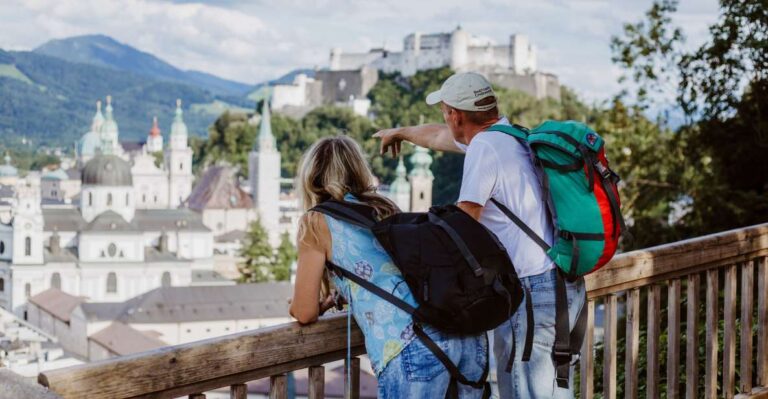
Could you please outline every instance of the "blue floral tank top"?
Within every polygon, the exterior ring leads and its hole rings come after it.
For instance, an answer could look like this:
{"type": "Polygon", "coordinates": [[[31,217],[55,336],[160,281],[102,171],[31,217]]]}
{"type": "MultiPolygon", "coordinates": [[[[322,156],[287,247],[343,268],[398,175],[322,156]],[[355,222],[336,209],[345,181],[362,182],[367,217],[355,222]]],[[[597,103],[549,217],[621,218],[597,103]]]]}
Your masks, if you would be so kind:
{"type": "MultiPolygon", "coordinates": [[[[351,281],[333,276],[333,280],[338,290],[350,305],[353,316],[364,334],[367,353],[371,361],[373,369],[377,376],[383,371],[389,361],[396,357],[414,337],[411,316],[393,305],[351,281]]],[[[332,262],[337,265],[371,282],[415,307],[417,304],[397,267],[369,230],[324,215],[332,237],[332,262]]],[[[344,198],[353,202],[354,198],[348,195],[344,198]]]]}

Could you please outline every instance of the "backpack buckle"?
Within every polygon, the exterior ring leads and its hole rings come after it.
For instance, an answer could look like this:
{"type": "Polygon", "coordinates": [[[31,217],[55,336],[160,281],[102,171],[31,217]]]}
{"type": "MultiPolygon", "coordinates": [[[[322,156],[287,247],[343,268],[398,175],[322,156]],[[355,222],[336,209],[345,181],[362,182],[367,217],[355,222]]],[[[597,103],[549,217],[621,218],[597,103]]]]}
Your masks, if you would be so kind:
{"type": "Polygon", "coordinates": [[[557,364],[570,364],[573,355],[568,347],[564,348],[566,349],[561,348],[553,347],[553,358],[557,364]]]}

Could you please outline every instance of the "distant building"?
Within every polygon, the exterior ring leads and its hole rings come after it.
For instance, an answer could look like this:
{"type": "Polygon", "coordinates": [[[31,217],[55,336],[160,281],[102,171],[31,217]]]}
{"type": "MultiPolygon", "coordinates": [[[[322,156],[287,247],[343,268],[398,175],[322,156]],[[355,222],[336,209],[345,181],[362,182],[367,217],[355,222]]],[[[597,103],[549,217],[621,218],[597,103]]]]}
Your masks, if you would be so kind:
{"type": "Polygon", "coordinates": [[[262,110],[259,131],[252,150],[249,154],[249,176],[252,199],[258,213],[258,219],[268,233],[270,242],[273,247],[279,246],[280,236],[280,201],[281,167],[281,155],[277,147],[276,139],[272,133],[269,103],[265,101],[262,110]]]}
{"type": "Polygon", "coordinates": [[[4,164],[0,166],[0,185],[6,185],[13,186],[18,182],[19,176],[18,169],[11,164],[11,158],[7,153],[4,158],[4,164]]]}
{"type": "Polygon", "coordinates": [[[368,117],[371,101],[365,97],[378,80],[378,72],[374,69],[365,67],[354,70],[335,71],[327,70],[317,70],[313,79],[304,74],[297,75],[292,83],[272,85],[271,106],[274,111],[296,118],[302,117],[314,108],[324,105],[332,105],[349,108],[356,114],[364,117],[368,117]]]}
{"type": "Polygon", "coordinates": [[[30,322],[50,334],[56,336],[64,349],[85,359],[92,361],[149,350],[169,345],[176,345],[263,327],[289,322],[288,301],[292,295],[292,285],[285,283],[244,284],[225,286],[161,287],[119,303],[90,302],[55,289],[46,290],[30,299],[30,322]]]}
{"type": "Polygon", "coordinates": [[[411,186],[411,202],[410,211],[415,212],[427,212],[432,205],[432,192],[434,176],[430,168],[433,161],[428,149],[419,146],[415,146],[415,152],[410,156],[410,161],[413,167],[409,174],[411,186]]]}
{"type": "Polygon", "coordinates": [[[485,74],[495,85],[520,90],[538,98],[550,97],[559,99],[559,84],[556,76],[538,70],[537,51],[525,35],[517,34],[511,35],[508,43],[499,45],[489,40],[473,36],[458,26],[454,31],[447,33],[422,34],[418,32],[412,33],[403,39],[403,51],[395,52],[381,48],[373,49],[366,53],[346,53],[338,48],[331,49],[330,60],[330,71],[355,71],[366,67],[389,73],[398,72],[405,76],[410,76],[421,70],[449,67],[457,72],[476,71],[485,74]]]}

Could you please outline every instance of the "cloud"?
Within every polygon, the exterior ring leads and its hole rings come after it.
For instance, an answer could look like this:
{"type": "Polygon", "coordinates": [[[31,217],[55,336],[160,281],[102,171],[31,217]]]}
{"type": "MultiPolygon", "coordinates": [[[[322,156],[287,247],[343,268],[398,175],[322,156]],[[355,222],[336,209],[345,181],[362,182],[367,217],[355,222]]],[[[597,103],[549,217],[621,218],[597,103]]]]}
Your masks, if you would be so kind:
{"type": "MultiPolygon", "coordinates": [[[[538,48],[540,69],[558,74],[562,82],[574,88],[588,99],[604,99],[616,93],[618,72],[610,61],[609,39],[611,35],[619,34],[623,23],[638,21],[651,4],[651,0],[477,0],[471,3],[464,0],[260,0],[254,1],[220,0],[209,1],[179,0],[173,2],[154,0],[6,0],[0,6],[0,47],[7,49],[31,49],[51,39],[84,34],[101,33],[155,55],[183,69],[194,69],[249,83],[254,83],[277,77],[297,67],[326,67],[331,47],[341,47],[344,51],[357,52],[384,45],[391,50],[401,50],[403,36],[415,31],[427,33],[451,31],[458,23],[471,32],[504,44],[512,33],[525,33],[538,48]]],[[[689,47],[698,46],[707,35],[707,27],[717,19],[717,0],[682,2],[674,20],[685,29],[689,47]]]]}

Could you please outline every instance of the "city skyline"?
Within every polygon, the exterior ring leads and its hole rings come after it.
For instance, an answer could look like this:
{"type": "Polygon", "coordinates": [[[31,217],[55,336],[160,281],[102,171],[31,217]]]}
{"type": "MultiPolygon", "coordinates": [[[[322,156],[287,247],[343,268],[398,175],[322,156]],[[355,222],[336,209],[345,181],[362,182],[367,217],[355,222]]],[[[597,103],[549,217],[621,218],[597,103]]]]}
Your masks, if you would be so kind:
{"type": "MultiPolygon", "coordinates": [[[[85,34],[104,34],[156,56],[182,69],[193,69],[214,74],[223,78],[254,84],[273,79],[296,68],[327,67],[331,48],[340,47],[352,51],[366,51],[373,47],[385,47],[390,50],[401,50],[403,37],[412,32],[449,32],[459,24],[470,31],[498,43],[505,43],[512,32],[526,34],[538,49],[541,69],[559,75],[562,83],[572,88],[589,101],[605,100],[618,92],[618,70],[610,62],[609,36],[620,33],[622,24],[634,21],[651,6],[651,1],[634,1],[628,4],[611,1],[569,1],[549,0],[535,3],[484,1],[470,7],[458,1],[409,3],[401,1],[377,2],[368,1],[316,2],[295,1],[279,2],[245,2],[229,0],[208,2],[176,1],[120,0],[107,3],[87,0],[53,2],[46,0],[27,2],[13,0],[0,6],[0,18],[5,32],[0,37],[0,48],[8,50],[30,50],[50,40],[85,34]],[[559,30],[554,31],[541,21],[558,20],[559,30]]],[[[709,1],[681,2],[673,21],[681,26],[688,39],[686,46],[695,47],[703,42],[709,25],[717,19],[717,2],[709,1]]]]}

